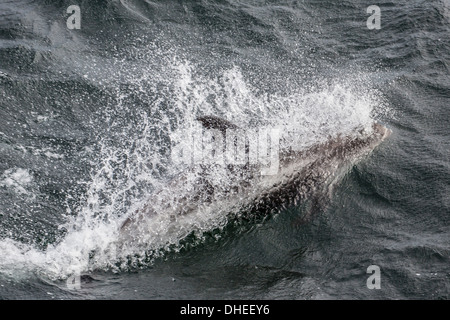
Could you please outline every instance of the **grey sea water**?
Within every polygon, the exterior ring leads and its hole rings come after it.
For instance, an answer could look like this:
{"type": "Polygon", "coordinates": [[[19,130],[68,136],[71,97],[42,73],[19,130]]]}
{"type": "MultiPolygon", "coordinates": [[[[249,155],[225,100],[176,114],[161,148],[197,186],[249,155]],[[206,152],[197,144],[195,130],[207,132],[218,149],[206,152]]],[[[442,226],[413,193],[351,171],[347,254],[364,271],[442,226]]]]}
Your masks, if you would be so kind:
{"type": "Polygon", "coordinates": [[[450,1],[338,1],[322,0],[286,1],[179,1],[107,0],[88,1],[0,0],[0,299],[449,299],[450,290],[450,130],[450,1]],[[331,202],[305,223],[297,223],[307,209],[305,203],[264,216],[232,218],[217,211],[199,213],[170,226],[170,218],[162,212],[150,223],[148,234],[142,235],[144,245],[127,248],[126,253],[116,251],[117,229],[125,217],[144,204],[148,196],[181,169],[170,161],[170,136],[180,128],[186,128],[201,114],[222,117],[242,127],[272,124],[288,126],[300,132],[299,147],[307,146],[341,133],[347,135],[378,120],[392,130],[392,135],[364,159],[352,166],[337,184],[331,202]],[[373,264],[380,268],[380,289],[367,288],[367,268],[373,264]],[[80,6],[80,29],[69,29],[67,8],[72,5],[80,6]],[[366,9],[373,4],[380,8],[380,28],[368,28],[374,23],[366,9]]]}

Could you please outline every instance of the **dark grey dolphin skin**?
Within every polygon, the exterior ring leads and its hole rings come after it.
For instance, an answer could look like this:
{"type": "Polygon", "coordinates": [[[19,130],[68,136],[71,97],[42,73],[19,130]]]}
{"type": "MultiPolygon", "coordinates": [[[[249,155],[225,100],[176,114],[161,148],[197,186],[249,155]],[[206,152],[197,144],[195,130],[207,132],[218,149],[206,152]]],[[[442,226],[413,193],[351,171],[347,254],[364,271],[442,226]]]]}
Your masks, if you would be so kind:
{"type": "MultiPolygon", "coordinates": [[[[165,187],[151,195],[146,204],[125,220],[120,228],[120,234],[124,241],[135,241],[139,236],[140,232],[145,232],[145,224],[147,220],[158,214],[164,214],[174,220],[179,216],[187,215],[202,207],[219,203],[233,203],[233,210],[255,214],[260,213],[265,214],[273,212],[304,200],[309,200],[310,208],[306,214],[307,218],[322,208],[330,197],[332,189],[335,183],[350,166],[368,154],[392,133],[391,131],[380,124],[374,123],[371,131],[367,133],[361,132],[354,137],[346,136],[339,136],[301,151],[295,151],[288,149],[279,151],[279,169],[276,175],[262,176],[260,167],[256,165],[247,165],[239,167],[229,166],[221,174],[220,179],[213,179],[218,169],[213,166],[198,166],[181,174],[168,183],[165,187]]],[[[238,127],[230,122],[213,116],[205,116],[197,119],[205,129],[216,129],[225,134],[226,129],[234,129],[238,127]]]]}

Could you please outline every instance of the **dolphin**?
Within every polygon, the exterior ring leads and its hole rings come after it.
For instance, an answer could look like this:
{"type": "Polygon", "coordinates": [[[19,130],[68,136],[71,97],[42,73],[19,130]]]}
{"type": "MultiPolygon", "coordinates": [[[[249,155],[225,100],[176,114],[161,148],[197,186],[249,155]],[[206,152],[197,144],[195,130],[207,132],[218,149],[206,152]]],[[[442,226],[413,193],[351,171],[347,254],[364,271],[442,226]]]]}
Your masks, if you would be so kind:
{"type": "MultiPolygon", "coordinates": [[[[146,222],[156,216],[162,214],[175,221],[178,217],[185,216],[197,210],[203,210],[209,207],[217,209],[226,208],[232,213],[263,214],[273,213],[303,201],[308,201],[310,205],[305,217],[305,221],[315,213],[322,210],[331,197],[334,185],[351,166],[369,154],[384,140],[391,134],[391,130],[379,123],[374,122],[369,130],[361,130],[353,135],[334,137],[303,150],[294,150],[288,146],[279,149],[278,169],[275,174],[261,175],[261,164],[228,165],[220,167],[211,164],[194,166],[176,176],[163,187],[151,194],[145,204],[124,220],[119,231],[122,241],[131,242],[139,242],[139,235],[146,230],[146,222]]],[[[205,130],[215,130],[225,136],[228,129],[238,129],[239,127],[229,121],[213,116],[204,116],[197,118],[205,130]]],[[[246,155],[250,150],[246,144],[246,155]]]]}

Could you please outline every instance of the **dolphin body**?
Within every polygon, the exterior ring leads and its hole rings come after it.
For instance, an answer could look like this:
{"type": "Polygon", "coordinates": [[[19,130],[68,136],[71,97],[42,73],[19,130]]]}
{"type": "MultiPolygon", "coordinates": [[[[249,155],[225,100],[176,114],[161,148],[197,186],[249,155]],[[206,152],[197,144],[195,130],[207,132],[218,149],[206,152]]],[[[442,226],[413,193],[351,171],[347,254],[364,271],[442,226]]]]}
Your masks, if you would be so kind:
{"type": "MultiPolygon", "coordinates": [[[[225,208],[232,213],[263,214],[272,213],[303,201],[310,202],[305,219],[324,208],[329,199],[336,181],[354,164],[366,156],[391,134],[390,130],[378,123],[373,123],[370,131],[361,130],[354,136],[338,136],[304,150],[298,151],[287,148],[279,151],[279,169],[276,175],[261,176],[261,167],[257,165],[247,165],[239,167],[230,165],[222,171],[214,166],[198,166],[182,173],[169,182],[166,186],[153,193],[143,207],[136,211],[124,221],[120,228],[120,236],[123,241],[129,243],[139,243],[142,232],[146,232],[146,223],[157,215],[165,215],[174,222],[179,217],[188,215],[198,210],[205,210],[209,207],[218,210],[225,208]]],[[[212,129],[225,133],[227,129],[239,128],[230,122],[213,116],[198,117],[205,130],[212,129]]]]}

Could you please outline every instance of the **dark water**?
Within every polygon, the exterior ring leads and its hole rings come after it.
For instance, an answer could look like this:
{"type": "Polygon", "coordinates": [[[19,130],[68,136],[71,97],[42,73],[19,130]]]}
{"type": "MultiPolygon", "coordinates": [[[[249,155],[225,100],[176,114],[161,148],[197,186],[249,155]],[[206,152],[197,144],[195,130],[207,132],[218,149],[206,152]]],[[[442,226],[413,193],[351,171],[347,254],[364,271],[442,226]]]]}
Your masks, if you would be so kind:
{"type": "Polygon", "coordinates": [[[0,0],[0,299],[116,299],[448,299],[450,291],[450,209],[449,114],[450,92],[450,1],[438,1],[249,1],[12,1],[0,0]],[[118,258],[111,249],[118,223],[176,170],[168,159],[169,134],[199,115],[214,114],[244,126],[250,123],[287,123],[304,129],[304,141],[314,142],[337,132],[347,133],[358,126],[379,120],[394,132],[370,156],[354,165],[337,186],[330,205],[304,224],[295,223],[305,210],[302,204],[269,216],[237,220],[199,215],[180,223],[175,231],[168,228],[164,217],[155,222],[146,240],[148,248],[118,258]],[[66,8],[75,4],[81,7],[81,30],[68,30],[66,8]],[[375,4],[381,8],[381,29],[368,30],[366,7],[375,4]],[[381,289],[367,289],[368,266],[380,266],[381,289]],[[81,274],[80,288],[68,288],[67,279],[81,274]]]}

